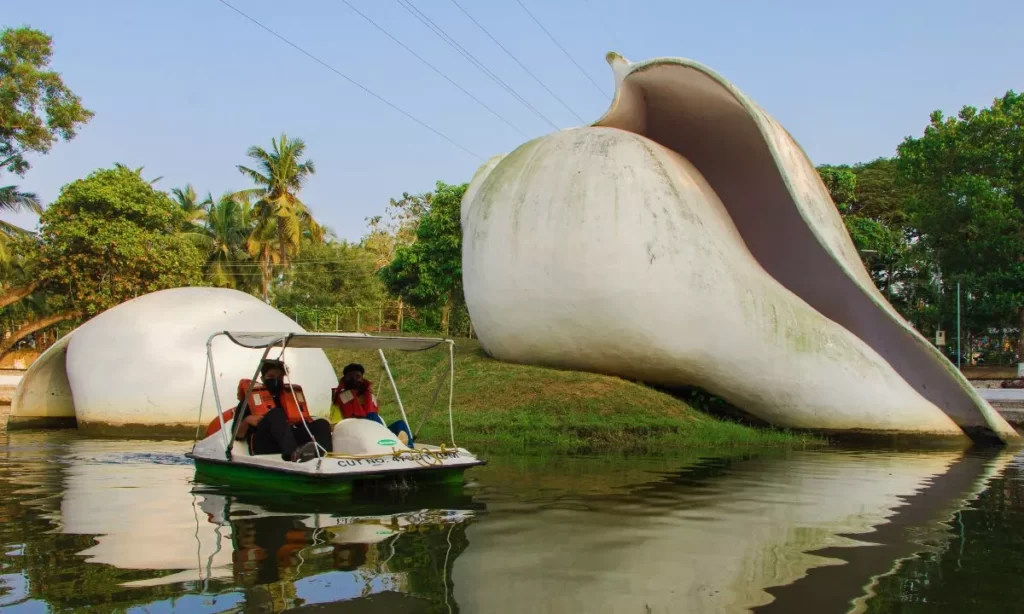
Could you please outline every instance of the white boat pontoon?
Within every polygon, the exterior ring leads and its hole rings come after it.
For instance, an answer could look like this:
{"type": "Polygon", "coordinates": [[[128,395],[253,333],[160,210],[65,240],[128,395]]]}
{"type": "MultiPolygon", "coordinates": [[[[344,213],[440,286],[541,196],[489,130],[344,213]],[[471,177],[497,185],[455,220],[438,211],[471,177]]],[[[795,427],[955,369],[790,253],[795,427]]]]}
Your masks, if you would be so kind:
{"type": "MultiPolygon", "coordinates": [[[[462,484],[464,470],[486,463],[455,444],[452,402],[454,391],[454,341],[440,338],[386,337],[352,333],[225,332],[212,334],[207,343],[207,367],[217,414],[211,433],[196,441],[188,457],[194,460],[198,477],[211,478],[219,482],[300,492],[348,492],[356,482],[392,477],[448,484],[462,484]],[[432,408],[427,408],[409,446],[387,427],[377,421],[358,418],[343,419],[332,427],[333,450],[329,452],[318,446],[316,458],[303,462],[286,461],[278,454],[250,454],[246,446],[234,440],[233,408],[223,408],[219,392],[212,347],[215,339],[222,336],[245,348],[264,350],[251,381],[256,382],[262,365],[272,350],[280,350],[279,357],[289,348],[309,348],[377,351],[392,389],[401,419],[408,425],[408,418],[383,350],[421,351],[444,347],[448,349],[448,433],[451,441],[429,446],[418,441],[415,436],[429,417],[432,408]]],[[[436,404],[441,390],[440,384],[433,397],[436,404]]]]}

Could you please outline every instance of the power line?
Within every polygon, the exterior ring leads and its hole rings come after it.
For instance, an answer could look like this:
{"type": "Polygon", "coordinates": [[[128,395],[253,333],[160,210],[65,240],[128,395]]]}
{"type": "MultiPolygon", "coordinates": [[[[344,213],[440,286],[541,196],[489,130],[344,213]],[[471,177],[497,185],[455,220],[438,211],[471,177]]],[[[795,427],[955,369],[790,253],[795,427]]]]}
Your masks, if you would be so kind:
{"type": "Polygon", "coordinates": [[[390,33],[384,28],[356,8],[347,0],[341,0],[345,5],[399,45],[427,66],[481,106],[521,135],[525,138],[531,138],[527,134],[461,86],[390,33]]]}
{"type": "Polygon", "coordinates": [[[582,0],[588,13],[592,14],[609,36],[609,39],[614,39],[615,43],[618,47],[618,51],[625,52],[625,47],[622,43],[622,39],[617,30],[616,30],[609,26],[603,11],[596,10],[589,0],[582,0]]]}
{"type": "MultiPolygon", "coordinates": [[[[288,265],[326,265],[335,264],[346,265],[367,262],[367,258],[352,257],[348,258],[317,259],[301,260],[290,260],[288,265]]],[[[213,261],[208,264],[223,267],[239,268],[260,267],[264,265],[257,261],[251,261],[221,262],[213,261]]],[[[270,263],[271,267],[281,266],[281,263],[270,263]]]]}
{"type": "Polygon", "coordinates": [[[225,0],[217,0],[221,3],[256,25],[321,65],[385,104],[443,139],[454,146],[483,161],[483,157],[456,142],[452,139],[389,101],[338,70],[278,33],[232,5],[225,0]]]}
{"type": "Polygon", "coordinates": [[[556,130],[559,130],[558,126],[542,113],[480,61],[470,52],[463,47],[425,14],[412,4],[410,0],[396,0],[405,10],[411,14],[478,69],[505,90],[511,96],[556,130]]]}
{"type": "Polygon", "coordinates": [[[533,112],[555,130],[559,130],[559,127],[520,95],[499,77],[485,66],[471,53],[463,47],[428,17],[417,8],[408,0],[396,0],[396,2],[459,53],[487,76],[493,80],[514,98],[533,112]]]}
{"type": "Polygon", "coordinates": [[[587,123],[583,119],[547,86],[514,55],[506,48],[485,28],[468,12],[455,0],[451,0],[454,5],[464,14],[500,48],[510,57],[540,85],[578,120],[582,123],[587,123]]]}
{"type": "Polygon", "coordinates": [[[520,0],[515,0],[519,5],[552,41],[593,85],[599,92],[607,98],[610,98],[590,76],[572,57],[568,52],[529,10],[520,0]]]}

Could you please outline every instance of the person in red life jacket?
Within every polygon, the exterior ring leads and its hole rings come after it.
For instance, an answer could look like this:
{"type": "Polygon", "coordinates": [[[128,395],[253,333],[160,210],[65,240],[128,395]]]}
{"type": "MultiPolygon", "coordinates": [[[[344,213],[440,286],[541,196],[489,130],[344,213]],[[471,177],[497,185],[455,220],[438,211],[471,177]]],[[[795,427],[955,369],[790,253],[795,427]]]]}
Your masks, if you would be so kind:
{"type": "MultiPolygon", "coordinates": [[[[333,390],[334,405],[340,409],[342,419],[361,418],[373,420],[383,425],[383,421],[379,415],[379,409],[376,398],[373,393],[372,382],[364,378],[365,370],[361,364],[350,364],[343,368],[343,375],[338,387],[333,390]]],[[[406,445],[410,445],[413,440],[412,433],[405,421],[397,420],[387,427],[406,445]]]]}
{"type": "Polygon", "coordinates": [[[252,385],[241,391],[242,399],[236,409],[232,427],[238,441],[246,441],[250,454],[267,454],[280,453],[283,459],[298,462],[308,461],[316,457],[317,443],[327,452],[332,451],[332,437],[330,421],[323,419],[314,419],[309,415],[300,389],[284,386],[285,364],[278,360],[265,360],[261,368],[262,385],[252,385]]]}
{"type": "Polygon", "coordinates": [[[350,364],[343,368],[343,376],[334,392],[334,403],[341,411],[343,419],[356,418],[364,418],[374,420],[383,424],[378,414],[379,410],[373,390],[373,383],[364,377],[365,370],[361,364],[350,364]]]}

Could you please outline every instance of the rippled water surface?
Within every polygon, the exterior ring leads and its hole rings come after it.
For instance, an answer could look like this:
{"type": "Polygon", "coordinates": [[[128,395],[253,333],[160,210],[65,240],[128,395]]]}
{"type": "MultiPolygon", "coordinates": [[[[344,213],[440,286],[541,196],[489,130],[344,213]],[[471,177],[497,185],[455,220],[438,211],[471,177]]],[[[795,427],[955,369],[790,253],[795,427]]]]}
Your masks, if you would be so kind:
{"type": "Polygon", "coordinates": [[[657,457],[491,457],[489,466],[471,470],[468,486],[457,492],[362,493],[349,500],[297,499],[279,495],[231,491],[195,482],[192,464],[182,457],[190,445],[178,442],[108,441],[82,438],[71,432],[0,434],[0,608],[12,612],[75,611],[114,612],[276,612],[288,610],[359,612],[639,612],[1024,612],[1024,458],[1011,451],[870,452],[866,451],[730,452],[657,457]]]}

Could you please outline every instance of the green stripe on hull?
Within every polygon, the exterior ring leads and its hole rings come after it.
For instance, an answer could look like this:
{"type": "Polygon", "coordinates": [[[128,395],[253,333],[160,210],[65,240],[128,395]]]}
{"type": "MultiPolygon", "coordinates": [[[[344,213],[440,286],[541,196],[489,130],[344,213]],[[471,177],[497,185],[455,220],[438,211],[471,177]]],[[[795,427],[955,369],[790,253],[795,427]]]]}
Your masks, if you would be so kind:
{"type": "Polygon", "coordinates": [[[196,476],[198,481],[209,481],[221,484],[242,487],[251,487],[306,494],[329,494],[342,495],[351,493],[355,484],[365,482],[376,482],[394,479],[402,479],[418,483],[450,486],[461,486],[464,481],[464,474],[466,467],[455,467],[448,469],[415,470],[410,472],[325,478],[263,469],[246,465],[216,462],[210,462],[195,458],[196,476]]]}

